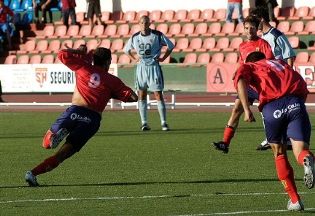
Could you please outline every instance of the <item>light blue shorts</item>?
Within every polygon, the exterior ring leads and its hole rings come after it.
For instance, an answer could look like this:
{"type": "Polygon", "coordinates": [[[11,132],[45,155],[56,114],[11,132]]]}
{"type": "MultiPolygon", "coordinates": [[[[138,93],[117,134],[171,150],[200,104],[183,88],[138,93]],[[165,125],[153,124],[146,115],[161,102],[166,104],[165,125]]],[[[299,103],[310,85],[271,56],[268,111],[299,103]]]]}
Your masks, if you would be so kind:
{"type": "Polygon", "coordinates": [[[164,82],[163,73],[161,68],[159,64],[157,63],[150,65],[146,65],[143,63],[139,63],[137,66],[136,70],[135,87],[138,90],[148,90],[153,92],[156,91],[163,91],[164,87],[164,82]]]}

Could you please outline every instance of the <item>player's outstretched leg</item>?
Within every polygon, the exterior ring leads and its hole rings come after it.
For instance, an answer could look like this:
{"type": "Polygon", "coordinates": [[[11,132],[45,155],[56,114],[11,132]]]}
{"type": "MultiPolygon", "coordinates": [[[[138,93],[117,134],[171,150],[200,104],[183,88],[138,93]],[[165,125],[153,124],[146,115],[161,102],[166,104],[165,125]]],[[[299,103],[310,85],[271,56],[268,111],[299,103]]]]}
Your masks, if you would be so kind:
{"type": "Polygon", "coordinates": [[[54,133],[50,130],[47,131],[44,137],[43,141],[42,146],[47,149],[52,149],[56,148],[69,133],[69,132],[66,128],[62,128],[58,130],[57,133],[54,133]]]}

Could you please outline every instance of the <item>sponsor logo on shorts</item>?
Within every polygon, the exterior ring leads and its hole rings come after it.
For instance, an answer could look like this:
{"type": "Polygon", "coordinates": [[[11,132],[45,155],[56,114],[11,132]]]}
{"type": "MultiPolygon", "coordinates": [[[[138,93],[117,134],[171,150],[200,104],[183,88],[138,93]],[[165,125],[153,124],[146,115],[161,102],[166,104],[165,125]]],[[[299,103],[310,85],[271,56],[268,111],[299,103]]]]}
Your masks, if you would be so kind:
{"type": "Polygon", "coordinates": [[[91,119],[89,117],[83,116],[80,115],[76,113],[72,113],[70,116],[71,120],[75,120],[84,122],[89,123],[91,122],[91,119]]]}
{"type": "Polygon", "coordinates": [[[295,104],[291,104],[287,106],[287,108],[279,110],[275,110],[273,114],[274,118],[278,119],[279,118],[284,114],[289,113],[296,110],[300,109],[300,104],[298,103],[293,103],[295,104]]]}

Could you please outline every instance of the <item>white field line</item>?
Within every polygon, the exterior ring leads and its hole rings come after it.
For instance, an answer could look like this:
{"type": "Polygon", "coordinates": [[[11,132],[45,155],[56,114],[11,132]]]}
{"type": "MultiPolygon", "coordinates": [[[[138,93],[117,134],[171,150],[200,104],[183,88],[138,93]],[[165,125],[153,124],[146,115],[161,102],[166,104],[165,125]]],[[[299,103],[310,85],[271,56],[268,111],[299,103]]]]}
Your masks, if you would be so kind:
{"type": "MultiPolygon", "coordinates": [[[[57,198],[35,199],[26,199],[8,200],[4,200],[0,201],[0,204],[21,203],[30,202],[51,202],[70,201],[74,201],[95,200],[114,200],[135,199],[153,199],[168,198],[172,198],[199,197],[230,196],[256,196],[277,195],[284,195],[287,193],[230,193],[228,194],[199,194],[167,195],[157,195],[135,196],[119,196],[91,197],[79,197],[61,198],[57,198]]],[[[298,194],[315,194],[315,192],[301,192],[298,194]]]]}

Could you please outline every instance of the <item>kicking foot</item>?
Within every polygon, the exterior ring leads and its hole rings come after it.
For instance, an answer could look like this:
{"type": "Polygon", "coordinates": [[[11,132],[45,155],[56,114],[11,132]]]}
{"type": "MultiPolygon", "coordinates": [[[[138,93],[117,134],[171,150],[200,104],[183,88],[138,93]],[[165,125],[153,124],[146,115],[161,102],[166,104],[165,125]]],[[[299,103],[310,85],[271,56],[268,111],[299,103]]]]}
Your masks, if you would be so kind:
{"type": "Polygon", "coordinates": [[[218,141],[220,142],[213,142],[213,144],[216,150],[222,151],[223,153],[227,154],[229,150],[229,146],[224,142],[222,141],[218,141]]]}
{"type": "Polygon", "coordinates": [[[289,211],[300,211],[304,210],[304,206],[301,200],[297,201],[296,203],[292,203],[291,199],[288,201],[287,208],[289,211]]]}
{"type": "Polygon", "coordinates": [[[36,187],[40,185],[38,184],[36,176],[33,175],[31,171],[27,171],[25,175],[25,180],[29,185],[31,187],[36,187]]]}

